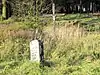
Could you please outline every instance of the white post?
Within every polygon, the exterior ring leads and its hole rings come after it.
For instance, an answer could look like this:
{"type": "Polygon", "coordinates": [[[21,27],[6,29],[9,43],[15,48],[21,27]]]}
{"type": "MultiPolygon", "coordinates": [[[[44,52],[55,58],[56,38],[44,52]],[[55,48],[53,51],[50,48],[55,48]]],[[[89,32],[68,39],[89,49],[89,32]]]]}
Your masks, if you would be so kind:
{"type": "Polygon", "coordinates": [[[55,2],[56,1],[52,0],[52,11],[53,23],[53,27],[54,37],[55,35],[55,22],[56,18],[54,17],[56,17],[55,12],[55,2]]]}
{"type": "Polygon", "coordinates": [[[39,64],[40,60],[40,50],[39,45],[40,47],[39,42],[38,40],[32,40],[30,43],[30,60],[33,61],[38,62],[39,64]]]}
{"type": "Polygon", "coordinates": [[[53,18],[53,21],[55,21],[55,3],[53,1],[52,6],[52,10],[53,16],[52,14],[53,18]]]}
{"type": "Polygon", "coordinates": [[[43,63],[44,61],[44,53],[43,42],[39,40],[35,39],[36,40],[32,40],[30,43],[30,60],[34,62],[43,63]]]}

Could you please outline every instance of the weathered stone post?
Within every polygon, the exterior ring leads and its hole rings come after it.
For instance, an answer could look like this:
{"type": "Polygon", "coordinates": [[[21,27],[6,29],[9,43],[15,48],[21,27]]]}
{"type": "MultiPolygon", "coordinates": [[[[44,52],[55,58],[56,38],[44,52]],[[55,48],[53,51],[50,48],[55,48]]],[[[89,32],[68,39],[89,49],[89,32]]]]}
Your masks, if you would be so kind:
{"type": "Polygon", "coordinates": [[[37,40],[32,40],[30,43],[30,59],[31,61],[40,63],[44,61],[44,55],[43,42],[40,42],[42,41],[35,39],[37,40]]]}

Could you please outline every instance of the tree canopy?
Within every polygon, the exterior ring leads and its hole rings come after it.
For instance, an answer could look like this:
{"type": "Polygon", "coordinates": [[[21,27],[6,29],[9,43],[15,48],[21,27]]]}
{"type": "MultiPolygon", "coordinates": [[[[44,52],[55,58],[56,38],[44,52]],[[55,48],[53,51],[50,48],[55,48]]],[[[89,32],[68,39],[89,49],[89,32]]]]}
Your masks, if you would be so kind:
{"type": "MultiPolygon", "coordinates": [[[[35,11],[36,12],[41,15],[42,14],[49,13],[53,13],[51,12],[52,10],[52,3],[53,1],[56,5],[56,12],[59,13],[74,13],[87,12],[91,12],[91,13],[95,12],[99,12],[100,10],[100,1],[98,0],[3,0],[1,1],[6,1],[6,7],[7,11],[5,12],[7,12],[9,17],[9,15],[18,16],[20,17],[21,16],[26,16],[28,15],[33,16],[35,15],[35,11]]],[[[4,5],[5,6],[2,2],[0,6],[2,10],[2,6],[4,5]]],[[[2,13],[5,11],[0,12],[2,13]]]]}

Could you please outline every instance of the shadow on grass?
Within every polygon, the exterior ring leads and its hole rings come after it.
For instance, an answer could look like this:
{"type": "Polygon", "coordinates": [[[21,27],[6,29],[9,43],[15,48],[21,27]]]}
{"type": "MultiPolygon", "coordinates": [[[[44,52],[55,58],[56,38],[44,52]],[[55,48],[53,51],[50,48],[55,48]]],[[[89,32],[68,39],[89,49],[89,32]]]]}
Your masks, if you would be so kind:
{"type": "Polygon", "coordinates": [[[77,20],[75,19],[79,20],[80,19],[91,18],[92,16],[85,14],[75,14],[77,15],[73,14],[71,15],[70,13],[69,15],[65,15],[57,18],[56,20],[58,21],[65,20],[77,20]]]}
{"type": "Polygon", "coordinates": [[[45,60],[42,64],[41,62],[41,66],[45,66],[50,67],[54,66],[54,63],[51,61],[45,60]]]}
{"type": "Polygon", "coordinates": [[[5,68],[4,64],[2,67],[0,64],[0,70],[4,69],[5,68]]]}
{"type": "Polygon", "coordinates": [[[87,22],[90,23],[96,23],[100,22],[100,18],[96,19],[93,19],[87,22]]]}
{"type": "Polygon", "coordinates": [[[88,21],[81,23],[81,26],[85,28],[87,32],[88,30],[89,32],[92,31],[92,32],[95,31],[100,31],[100,23],[99,25],[100,21],[100,18],[96,18],[98,19],[92,19],[89,21],[88,21]]]}
{"type": "Polygon", "coordinates": [[[84,25],[94,25],[100,22],[100,18],[96,18],[98,19],[93,19],[89,21],[87,21],[81,24],[84,25]]]}

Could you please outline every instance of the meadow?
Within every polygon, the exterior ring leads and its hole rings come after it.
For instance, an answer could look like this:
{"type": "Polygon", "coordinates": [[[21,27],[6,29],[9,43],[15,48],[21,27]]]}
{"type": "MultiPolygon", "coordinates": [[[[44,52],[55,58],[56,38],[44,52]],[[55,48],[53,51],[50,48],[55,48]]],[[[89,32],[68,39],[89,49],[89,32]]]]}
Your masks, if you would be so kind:
{"type": "Polygon", "coordinates": [[[100,18],[89,15],[91,16],[89,16],[85,14],[68,14],[70,15],[58,16],[56,19],[55,26],[55,30],[52,21],[52,19],[47,17],[48,18],[39,18],[37,22],[36,23],[35,18],[28,18],[30,17],[15,19],[9,18],[9,19],[4,21],[0,21],[0,75],[100,75],[100,18]],[[33,37],[34,39],[35,35],[35,30],[38,29],[38,38],[42,40],[44,43],[44,67],[39,65],[38,63],[32,62],[30,60],[30,53],[29,44],[33,37]]]}

